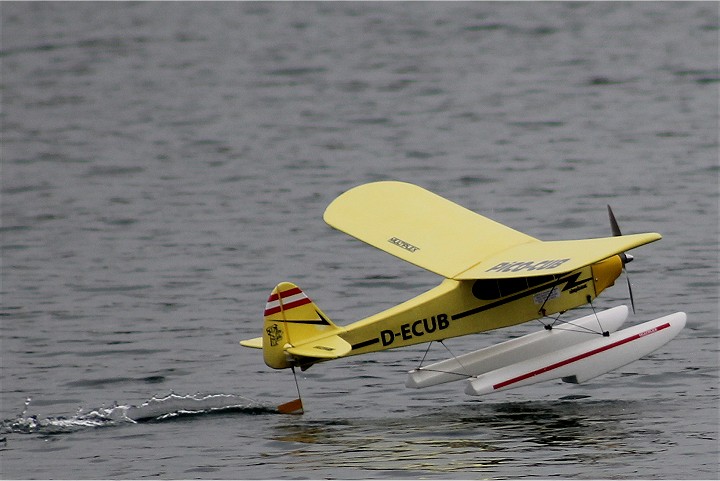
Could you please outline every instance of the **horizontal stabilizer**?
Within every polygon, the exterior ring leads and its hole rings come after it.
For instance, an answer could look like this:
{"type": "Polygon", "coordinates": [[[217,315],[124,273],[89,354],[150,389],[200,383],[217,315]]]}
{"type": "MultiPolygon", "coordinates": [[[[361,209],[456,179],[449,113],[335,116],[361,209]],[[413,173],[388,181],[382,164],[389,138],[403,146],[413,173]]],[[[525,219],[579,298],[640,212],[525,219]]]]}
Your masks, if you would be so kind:
{"type": "Polygon", "coordinates": [[[252,339],[239,341],[241,346],[258,349],[262,349],[263,345],[262,341],[262,337],[258,337],[252,339]]]}
{"type": "MultiPolygon", "coordinates": [[[[296,356],[308,357],[326,359],[331,359],[343,356],[351,352],[352,346],[337,335],[321,338],[309,343],[287,348],[287,352],[296,356]]],[[[240,344],[245,347],[259,349],[263,349],[263,341],[262,337],[240,341],[240,344]]],[[[344,333],[344,330],[339,331],[344,333]]]]}
{"type": "Polygon", "coordinates": [[[332,335],[324,338],[317,339],[311,342],[292,347],[287,348],[286,351],[294,356],[314,358],[325,359],[332,359],[344,356],[352,350],[352,346],[340,337],[336,335],[332,335]]]}

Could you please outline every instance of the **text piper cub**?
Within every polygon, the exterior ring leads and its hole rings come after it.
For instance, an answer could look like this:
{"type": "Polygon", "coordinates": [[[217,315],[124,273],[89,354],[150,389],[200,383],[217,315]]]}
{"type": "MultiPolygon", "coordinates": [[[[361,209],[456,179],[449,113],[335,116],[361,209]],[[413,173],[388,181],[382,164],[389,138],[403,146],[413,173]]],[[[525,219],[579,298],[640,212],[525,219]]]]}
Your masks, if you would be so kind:
{"type": "MultiPolygon", "coordinates": [[[[325,209],[324,220],[331,226],[388,253],[441,276],[444,280],[436,287],[394,307],[344,326],[337,326],[296,284],[281,281],[272,291],[265,305],[262,337],[241,341],[241,345],[262,350],[265,363],[273,369],[302,368],[330,360],[452,338],[539,320],[546,326],[544,330],[410,371],[405,385],[416,388],[465,379],[467,394],[480,395],[554,378],[576,383],[587,380],[645,356],[674,338],[687,322],[685,313],[677,313],[624,329],[619,329],[628,316],[628,307],[621,306],[568,322],[560,317],[570,310],[590,303],[613,284],[633,257],[625,251],[662,239],[658,233],[622,235],[609,205],[608,210],[613,236],[576,240],[542,241],[473,212],[416,185],[392,180],[361,185],[341,194],[325,209]]],[[[302,402],[296,401],[285,411],[302,410],[302,402]]]]}

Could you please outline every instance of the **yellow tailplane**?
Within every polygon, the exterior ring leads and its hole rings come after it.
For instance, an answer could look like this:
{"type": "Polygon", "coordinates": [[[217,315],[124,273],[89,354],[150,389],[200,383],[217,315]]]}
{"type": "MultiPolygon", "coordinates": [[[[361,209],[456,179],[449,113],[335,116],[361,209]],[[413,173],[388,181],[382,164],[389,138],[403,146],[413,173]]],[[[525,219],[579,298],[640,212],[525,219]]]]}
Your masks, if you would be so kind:
{"type": "Polygon", "coordinates": [[[296,365],[295,356],[320,359],[333,359],[348,354],[353,347],[339,336],[347,331],[343,328],[336,326],[299,287],[289,282],[282,282],[274,288],[265,306],[263,337],[242,341],[241,344],[247,347],[262,348],[265,362],[270,368],[281,369],[296,365]]]}

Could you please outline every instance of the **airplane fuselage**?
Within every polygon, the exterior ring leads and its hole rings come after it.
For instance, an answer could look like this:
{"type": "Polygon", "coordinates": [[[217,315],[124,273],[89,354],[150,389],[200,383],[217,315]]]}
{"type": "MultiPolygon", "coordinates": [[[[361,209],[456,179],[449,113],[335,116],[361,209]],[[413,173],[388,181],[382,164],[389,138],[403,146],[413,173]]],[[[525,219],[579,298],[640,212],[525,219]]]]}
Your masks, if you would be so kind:
{"type": "Polygon", "coordinates": [[[462,280],[445,279],[440,285],[404,303],[344,327],[346,332],[339,335],[353,347],[349,355],[356,355],[467,335],[518,324],[568,310],[589,303],[606,288],[612,285],[622,271],[622,262],[619,256],[614,256],[601,262],[564,274],[506,279],[462,280]]]}

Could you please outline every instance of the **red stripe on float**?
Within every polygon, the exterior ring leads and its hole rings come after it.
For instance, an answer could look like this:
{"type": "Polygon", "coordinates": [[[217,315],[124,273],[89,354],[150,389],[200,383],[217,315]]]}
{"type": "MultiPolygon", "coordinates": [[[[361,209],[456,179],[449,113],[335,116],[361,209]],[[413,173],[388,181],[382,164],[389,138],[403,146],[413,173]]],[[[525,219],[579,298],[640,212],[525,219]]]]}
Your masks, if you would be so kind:
{"type": "Polygon", "coordinates": [[[492,388],[496,390],[538,375],[578,361],[619,346],[633,341],[661,330],[671,327],[668,322],[662,325],[607,345],[550,365],[494,385],[492,388]]]}

